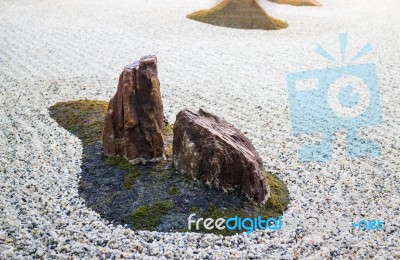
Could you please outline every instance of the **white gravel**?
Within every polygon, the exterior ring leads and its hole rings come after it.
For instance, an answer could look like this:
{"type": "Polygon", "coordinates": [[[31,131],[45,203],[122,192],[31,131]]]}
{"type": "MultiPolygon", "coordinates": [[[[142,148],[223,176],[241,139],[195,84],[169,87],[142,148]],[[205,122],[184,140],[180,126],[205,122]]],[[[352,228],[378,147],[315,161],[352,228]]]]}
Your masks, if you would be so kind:
{"type": "Polygon", "coordinates": [[[400,184],[400,103],[400,44],[400,2],[396,0],[322,0],[323,8],[292,7],[259,1],[272,14],[288,22],[291,27],[281,31],[249,31],[215,27],[186,19],[185,14],[213,5],[216,1],[193,0],[122,0],[118,1],[0,0],[0,254],[0,258],[101,258],[143,257],[188,258],[305,258],[310,259],[336,257],[364,259],[369,258],[400,259],[400,184]],[[381,219],[387,224],[386,231],[326,230],[287,227],[277,233],[255,232],[248,237],[242,234],[225,238],[212,235],[175,233],[135,232],[120,226],[112,226],[85,206],[77,191],[82,146],[79,140],[57,125],[49,116],[47,108],[58,101],[85,99],[109,100],[117,87],[117,78],[124,65],[146,54],[156,54],[159,60],[159,72],[167,117],[172,121],[179,109],[203,107],[232,122],[250,137],[262,155],[267,169],[279,175],[288,186],[292,202],[283,219],[315,216],[346,219],[349,223],[361,219],[381,219]],[[338,32],[349,32],[349,53],[354,53],[368,41],[374,45],[374,51],[359,62],[373,62],[377,65],[384,120],[382,125],[366,129],[363,133],[383,143],[382,156],[374,159],[350,159],[345,156],[344,133],[335,134],[334,157],[331,163],[300,163],[295,153],[304,140],[292,137],[285,80],[285,73],[326,67],[330,64],[312,52],[318,43],[339,58],[338,32]]]}

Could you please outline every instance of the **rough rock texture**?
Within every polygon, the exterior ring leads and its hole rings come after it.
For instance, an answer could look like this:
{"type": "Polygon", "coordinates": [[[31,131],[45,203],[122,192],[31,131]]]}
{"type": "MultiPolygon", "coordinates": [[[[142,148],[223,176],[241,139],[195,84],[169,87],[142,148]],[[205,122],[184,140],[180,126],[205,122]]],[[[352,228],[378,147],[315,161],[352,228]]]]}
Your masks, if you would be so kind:
{"type": "Polygon", "coordinates": [[[262,160],[251,143],[251,141],[232,125],[212,114],[200,109],[198,113],[185,109],[178,113],[174,127],[173,153],[174,165],[181,172],[189,175],[196,179],[204,180],[207,184],[227,191],[239,188],[250,199],[260,202],[266,202],[269,195],[270,188],[266,182],[263,172],[262,160]]]}
{"type": "Polygon", "coordinates": [[[108,109],[105,120],[105,124],[103,132],[103,145],[105,154],[109,156],[114,156],[118,155],[123,156],[129,159],[135,159],[139,158],[146,159],[156,158],[162,156],[164,147],[162,134],[164,126],[164,121],[163,106],[160,91],[160,84],[157,75],[157,60],[155,56],[145,56],[139,61],[125,67],[119,78],[119,82],[117,91],[114,97],[110,100],[108,109]]]}

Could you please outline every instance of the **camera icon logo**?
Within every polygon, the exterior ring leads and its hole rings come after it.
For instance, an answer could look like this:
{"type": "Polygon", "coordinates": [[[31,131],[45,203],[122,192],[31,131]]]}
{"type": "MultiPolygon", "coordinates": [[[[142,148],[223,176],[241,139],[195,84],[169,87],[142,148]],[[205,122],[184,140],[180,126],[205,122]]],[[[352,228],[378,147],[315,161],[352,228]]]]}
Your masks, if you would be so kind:
{"type": "MultiPolygon", "coordinates": [[[[351,65],[352,62],[365,55],[373,49],[370,42],[350,60],[350,65],[292,73],[287,74],[287,82],[290,112],[293,134],[297,136],[308,134],[322,134],[322,141],[317,144],[306,144],[299,150],[299,160],[306,162],[314,161],[325,162],[332,160],[332,144],[334,131],[347,131],[347,153],[349,157],[376,157],[380,155],[380,144],[373,140],[359,138],[358,130],[363,127],[382,124],[382,115],[376,69],[375,64],[363,64],[351,65]]],[[[347,37],[347,33],[341,33],[339,37],[343,63],[345,60],[347,37]]],[[[318,46],[315,52],[336,63],[335,59],[326,51],[322,47],[318,46]]]]}

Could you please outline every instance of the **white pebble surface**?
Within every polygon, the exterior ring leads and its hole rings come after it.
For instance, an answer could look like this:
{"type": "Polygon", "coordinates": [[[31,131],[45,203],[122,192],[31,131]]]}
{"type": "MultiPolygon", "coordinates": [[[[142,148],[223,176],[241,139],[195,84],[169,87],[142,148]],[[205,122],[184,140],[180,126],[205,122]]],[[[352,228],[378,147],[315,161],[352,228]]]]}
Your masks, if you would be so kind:
{"type": "Polygon", "coordinates": [[[323,7],[296,7],[271,3],[264,0],[257,0],[270,14],[288,22],[289,28],[277,31],[243,30],[212,26],[187,19],[189,13],[215,5],[214,0],[121,0],[117,1],[95,0],[15,0],[0,0],[0,259],[49,258],[53,259],[104,258],[170,258],[225,259],[229,258],[282,259],[324,259],[328,258],[375,259],[400,259],[400,86],[400,0],[321,0],[323,7]],[[344,219],[350,223],[362,219],[379,219],[385,221],[385,231],[365,231],[284,226],[282,231],[267,232],[257,231],[248,236],[240,234],[227,238],[210,234],[133,231],[122,226],[113,226],[86,206],[77,191],[83,149],[80,140],[63,129],[49,116],[48,107],[58,102],[83,99],[109,100],[116,90],[118,77],[124,66],[147,54],[158,56],[159,74],[166,116],[172,123],[180,109],[202,107],[224,118],[242,130],[252,141],[264,160],[266,168],[280,177],[288,186],[291,202],[283,216],[284,220],[310,216],[344,219]],[[369,41],[375,49],[357,63],[376,63],[382,106],[383,124],[362,129],[361,134],[382,143],[382,156],[375,158],[350,158],[346,156],[344,133],[335,133],[333,159],[328,163],[303,163],[297,159],[297,149],[311,138],[294,138],[291,129],[285,73],[322,68],[333,65],[313,52],[318,43],[336,57],[340,57],[338,38],[340,32],[349,32],[348,53],[353,55],[369,41]]]}

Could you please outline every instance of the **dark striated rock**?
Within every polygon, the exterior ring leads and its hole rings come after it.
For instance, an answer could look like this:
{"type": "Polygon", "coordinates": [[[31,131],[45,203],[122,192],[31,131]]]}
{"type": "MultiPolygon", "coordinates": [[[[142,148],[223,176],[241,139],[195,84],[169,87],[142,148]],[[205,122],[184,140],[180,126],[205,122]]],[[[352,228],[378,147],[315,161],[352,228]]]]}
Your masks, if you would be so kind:
{"type": "Polygon", "coordinates": [[[164,126],[164,121],[163,106],[160,91],[160,84],[157,75],[157,60],[155,56],[145,56],[139,61],[125,67],[119,78],[119,82],[117,91],[114,97],[110,100],[108,109],[105,120],[105,124],[103,132],[103,146],[105,154],[109,156],[123,156],[129,159],[149,159],[163,156],[163,139],[162,134],[164,126]]]}
{"type": "Polygon", "coordinates": [[[239,130],[227,122],[210,113],[204,111],[200,109],[198,113],[184,108],[177,116],[173,131],[174,132],[173,149],[174,166],[183,173],[191,176],[196,179],[204,180],[209,185],[228,191],[239,188],[248,198],[260,202],[266,202],[270,192],[270,188],[266,182],[263,172],[262,160],[249,139],[242,134],[239,130]]]}

